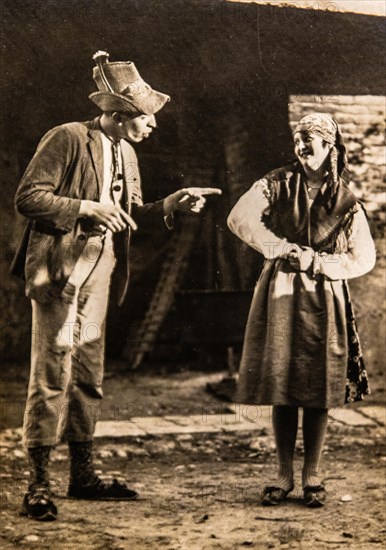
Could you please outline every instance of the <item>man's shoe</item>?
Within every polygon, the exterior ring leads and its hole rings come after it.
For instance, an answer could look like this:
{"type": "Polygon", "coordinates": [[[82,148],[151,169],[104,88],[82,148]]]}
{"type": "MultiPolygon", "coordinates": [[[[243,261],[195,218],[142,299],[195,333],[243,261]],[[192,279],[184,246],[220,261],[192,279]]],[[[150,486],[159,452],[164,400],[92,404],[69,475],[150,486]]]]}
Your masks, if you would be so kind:
{"type": "Polygon", "coordinates": [[[105,482],[99,478],[92,484],[88,485],[84,485],[74,482],[70,483],[67,495],[71,498],[90,500],[106,500],[127,501],[136,499],[138,497],[138,493],[134,490],[129,488],[124,484],[119,482],[115,479],[111,482],[105,482]]]}
{"type": "Polygon", "coordinates": [[[54,521],[57,517],[57,508],[50,498],[50,492],[48,487],[44,486],[37,486],[32,488],[24,495],[21,514],[38,521],[54,521]]]}

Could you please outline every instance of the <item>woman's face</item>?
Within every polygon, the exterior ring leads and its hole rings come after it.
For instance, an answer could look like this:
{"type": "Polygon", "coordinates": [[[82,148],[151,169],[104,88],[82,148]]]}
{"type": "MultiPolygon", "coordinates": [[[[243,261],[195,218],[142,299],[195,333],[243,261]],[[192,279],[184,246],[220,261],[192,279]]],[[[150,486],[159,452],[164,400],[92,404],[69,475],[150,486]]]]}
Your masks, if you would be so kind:
{"type": "Polygon", "coordinates": [[[332,145],[328,143],[319,136],[309,132],[296,132],[294,136],[294,149],[296,155],[303,167],[313,171],[317,171],[322,168],[330,152],[332,145]]]}

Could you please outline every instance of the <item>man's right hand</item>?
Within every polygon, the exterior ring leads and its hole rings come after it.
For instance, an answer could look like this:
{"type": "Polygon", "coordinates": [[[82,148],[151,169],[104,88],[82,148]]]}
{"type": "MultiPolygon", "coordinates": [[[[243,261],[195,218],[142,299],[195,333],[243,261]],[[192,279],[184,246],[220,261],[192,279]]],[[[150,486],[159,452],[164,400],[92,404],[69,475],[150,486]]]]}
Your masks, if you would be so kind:
{"type": "Polygon", "coordinates": [[[79,217],[86,217],[103,226],[115,233],[125,230],[128,225],[134,230],[137,230],[137,225],[130,215],[126,213],[123,209],[118,206],[111,204],[105,204],[88,200],[82,200],[79,212],[79,217]]]}

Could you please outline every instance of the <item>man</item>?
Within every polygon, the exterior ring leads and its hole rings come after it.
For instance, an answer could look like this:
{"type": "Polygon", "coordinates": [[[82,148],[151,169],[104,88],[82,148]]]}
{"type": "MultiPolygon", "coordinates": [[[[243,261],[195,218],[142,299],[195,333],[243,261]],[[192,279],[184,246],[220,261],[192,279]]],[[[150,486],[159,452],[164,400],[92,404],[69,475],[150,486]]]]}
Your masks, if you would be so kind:
{"type": "Polygon", "coordinates": [[[108,484],[96,475],[92,461],[92,441],[102,394],[104,351],[104,331],[111,275],[116,265],[124,272],[123,284],[119,291],[119,303],[123,301],[128,285],[128,255],[131,229],[143,228],[156,230],[166,226],[172,228],[174,211],[199,212],[205,203],[205,194],[222,193],[217,189],[189,188],[180,190],[160,201],[143,205],[137,158],[131,143],[137,143],[148,137],[156,126],[155,114],[171,98],[156,91],[143,81],[132,62],[109,62],[107,52],[97,52],[94,56],[97,65],[92,75],[99,89],[89,96],[104,114],[90,122],[65,124],[49,131],[42,139],[20,183],[15,200],[17,211],[30,219],[13,264],[13,273],[25,278],[26,294],[32,301],[32,334],[31,369],[24,423],[24,441],[27,448],[30,468],[29,488],[23,499],[23,513],[36,520],[54,520],[57,516],[57,509],[50,496],[48,469],[50,449],[61,440],[68,440],[71,463],[68,495],[74,498],[96,500],[130,500],[138,497],[136,492],[115,480],[108,484]]]}

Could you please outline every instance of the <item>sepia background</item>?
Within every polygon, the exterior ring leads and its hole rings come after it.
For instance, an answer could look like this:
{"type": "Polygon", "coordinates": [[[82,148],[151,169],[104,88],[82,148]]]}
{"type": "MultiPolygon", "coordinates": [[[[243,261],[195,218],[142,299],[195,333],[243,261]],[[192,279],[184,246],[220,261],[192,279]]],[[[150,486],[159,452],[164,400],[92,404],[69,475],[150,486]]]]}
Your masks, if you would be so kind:
{"type": "MultiPolygon", "coordinates": [[[[93,55],[96,50],[108,50],[111,61],[133,60],[145,80],[172,99],[157,116],[158,128],[149,140],[137,146],[145,201],[153,201],[187,185],[221,187],[222,198],[211,197],[203,214],[178,219],[175,232],[135,235],[133,242],[130,293],[120,310],[112,298],[108,321],[105,418],[127,421],[134,416],[217,412],[219,404],[204,393],[206,383],[216,371],[235,373],[252,291],[264,259],[233,236],[225,225],[228,213],[237,200],[261,175],[293,158],[291,129],[303,115],[316,110],[335,115],[346,139],[354,193],[365,205],[378,253],[377,266],[371,273],[350,282],[365,358],[373,390],[369,405],[384,404],[386,351],[384,334],[385,230],[385,5],[384,1],[271,0],[61,0],[2,0],[1,115],[0,353],[3,361],[0,425],[8,430],[0,446],[6,473],[0,479],[0,501],[7,513],[6,544],[42,548],[59,547],[100,548],[180,548],[184,550],[255,548],[333,548],[331,540],[348,548],[376,548],[385,538],[380,485],[386,453],[378,448],[380,423],[341,426],[333,420],[327,451],[334,457],[329,469],[337,476],[328,488],[335,501],[318,523],[294,507],[295,525],[287,508],[255,533],[265,543],[254,543],[256,478],[259,484],[274,463],[274,444],[268,428],[263,427],[258,439],[235,432],[234,436],[201,435],[177,442],[169,436],[100,447],[99,454],[111,471],[137,475],[148,484],[142,504],[129,512],[122,508],[81,509],[87,520],[78,517],[80,511],[62,498],[63,519],[59,530],[29,532],[28,524],[18,525],[17,508],[25,482],[25,459],[17,430],[22,421],[29,366],[31,315],[22,282],[9,276],[9,268],[26,220],[14,212],[13,199],[19,181],[43,134],[57,124],[91,119],[100,113],[87,96],[96,89],[92,79],[93,55]],[[354,493],[352,509],[342,508],[339,498],[346,493],[354,493]],[[177,544],[173,530],[177,530],[183,541],[177,544]],[[217,544],[223,530],[228,539],[217,544]],[[135,545],[125,535],[134,532],[135,545]],[[239,544],[229,542],[240,534],[239,544]],[[207,526],[208,513],[214,524],[207,526]]],[[[67,456],[59,448],[55,469],[59,495],[65,492],[63,465],[67,456]]]]}

